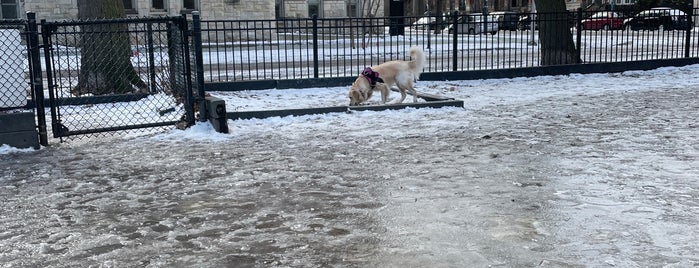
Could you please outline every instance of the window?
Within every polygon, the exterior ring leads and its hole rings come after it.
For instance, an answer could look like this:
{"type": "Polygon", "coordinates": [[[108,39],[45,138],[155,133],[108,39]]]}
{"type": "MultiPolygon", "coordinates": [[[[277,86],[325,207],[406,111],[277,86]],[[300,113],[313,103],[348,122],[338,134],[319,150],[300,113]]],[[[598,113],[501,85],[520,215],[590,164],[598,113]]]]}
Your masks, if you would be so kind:
{"type": "Polygon", "coordinates": [[[1,12],[0,19],[17,19],[18,17],[18,9],[17,0],[1,0],[0,2],[0,6],[1,12]]]}
{"type": "Polygon", "coordinates": [[[308,3],[308,15],[309,17],[313,17],[315,15],[319,18],[321,17],[320,10],[320,1],[318,0],[309,0],[308,3]]]}
{"type": "Polygon", "coordinates": [[[136,8],[135,1],[137,0],[123,0],[123,3],[126,14],[136,14],[138,13],[136,8]]]}
{"type": "Polygon", "coordinates": [[[524,7],[528,2],[529,1],[523,0],[511,0],[511,7],[524,7]]]}
{"type": "Polygon", "coordinates": [[[183,0],[183,9],[188,10],[198,10],[198,0],[183,0]]]}
{"type": "Polygon", "coordinates": [[[165,11],[166,9],[166,0],[152,0],[151,3],[151,8],[152,10],[161,11],[165,11]]]}
{"type": "Polygon", "coordinates": [[[319,5],[317,4],[309,4],[308,8],[309,16],[309,17],[313,17],[315,15],[319,18],[320,18],[319,11],[319,5]]]}
{"type": "Polygon", "coordinates": [[[350,17],[358,17],[358,13],[357,4],[355,3],[349,3],[346,8],[347,12],[347,16],[350,17]]]}
{"type": "Polygon", "coordinates": [[[358,9],[358,0],[346,0],[346,8],[347,16],[350,17],[357,17],[359,16],[358,9]]]}

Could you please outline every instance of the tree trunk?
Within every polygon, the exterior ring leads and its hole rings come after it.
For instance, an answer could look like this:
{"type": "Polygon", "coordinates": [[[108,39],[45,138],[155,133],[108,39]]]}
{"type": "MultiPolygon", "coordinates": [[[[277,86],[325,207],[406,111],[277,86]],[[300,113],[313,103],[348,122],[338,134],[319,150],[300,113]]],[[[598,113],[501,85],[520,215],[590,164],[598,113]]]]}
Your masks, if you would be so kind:
{"type": "MultiPolygon", "coordinates": [[[[131,63],[132,52],[129,39],[128,25],[123,23],[104,23],[98,24],[81,25],[81,67],[78,84],[71,92],[77,96],[88,93],[96,95],[133,93],[135,89],[141,92],[147,92],[147,85],[138,75],[131,63]]],[[[79,19],[114,18],[121,18],[126,16],[122,0],[78,0],[78,15],[79,19]]]]}
{"type": "Polygon", "coordinates": [[[434,33],[439,35],[442,31],[442,27],[445,22],[442,20],[444,19],[442,15],[443,11],[443,0],[435,0],[434,10],[435,16],[436,16],[434,33]]]}
{"type": "Polygon", "coordinates": [[[577,53],[577,50],[573,41],[573,37],[571,30],[573,20],[566,8],[564,0],[536,0],[537,18],[539,26],[539,36],[541,51],[541,65],[546,66],[552,65],[575,64],[582,63],[577,53]]]}

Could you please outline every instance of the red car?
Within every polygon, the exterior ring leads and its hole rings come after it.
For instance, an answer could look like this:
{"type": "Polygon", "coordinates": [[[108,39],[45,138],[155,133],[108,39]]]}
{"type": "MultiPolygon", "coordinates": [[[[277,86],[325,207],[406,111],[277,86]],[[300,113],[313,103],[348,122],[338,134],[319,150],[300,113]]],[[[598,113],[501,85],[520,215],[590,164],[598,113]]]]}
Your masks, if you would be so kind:
{"type": "Polygon", "coordinates": [[[592,16],[582,20],[582,24],[583,30],[598,30],[603,29],[605,30],[622,29],[623,27],[624,18],[616,12],[606,11],[595,12],[592,16]]]}

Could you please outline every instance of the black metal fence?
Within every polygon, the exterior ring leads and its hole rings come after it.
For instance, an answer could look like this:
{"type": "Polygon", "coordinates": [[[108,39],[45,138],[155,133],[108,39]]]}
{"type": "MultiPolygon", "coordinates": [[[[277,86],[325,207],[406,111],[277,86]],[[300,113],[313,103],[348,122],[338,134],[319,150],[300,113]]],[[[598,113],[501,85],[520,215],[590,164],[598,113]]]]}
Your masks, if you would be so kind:
{"type": "Polygon", "coordinates": [[[157,127],[171,127],[182,120],[193,121],[191,78],[188,59],[189,39],[186,20],[182,17],[169,18],[149,18],[48,22],[41,23],[46,75],[51,113],[51,124],[54,137],[60,137],[157,127]]]}
{"type": "MultiPolygon", "coordinates": [[[[625,62],[660,59],[672,59],[699,56],[698,41],[692,27],[680,28],[665,27],[658,30],[635,29],[616,26],[592,30],[583,26],[597,11],[579,12],[518,14],[515,21],[507,21],[492,15],[446,15],[439,24],[436,17],[347,18],[339,19],[327,18],[264,20],[228,20],[202,21],[203,48],[205,80],[209,82],[234,82],[239,81],[320,78],[355,76],[365,67],[390,60],[407,59],[407,49],[412,46],[424,47],[428,61],[425,72],[492,70],[541,66],[545,42],[539,34],[539,25],[563,25],[567,33],[557,32],[546,36],[551,40],[566,39],[571,40],[581,63],[625,62]]],[[[676,16],[689,25],[693,25],[693,9],[676,16]]],[[[631,19],[633,14],[619,19],[619,25],[623,25],[625,19],[631,19]]],[[[566,57],[562,54],[553,57],[566,57]]]]}

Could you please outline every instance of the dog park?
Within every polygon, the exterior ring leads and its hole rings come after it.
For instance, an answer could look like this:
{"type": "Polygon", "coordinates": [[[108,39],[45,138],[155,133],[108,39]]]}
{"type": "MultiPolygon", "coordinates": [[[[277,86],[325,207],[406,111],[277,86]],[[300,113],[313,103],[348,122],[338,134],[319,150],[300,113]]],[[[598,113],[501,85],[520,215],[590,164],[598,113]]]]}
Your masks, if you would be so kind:
{"type": "MultiPolygon", "coordinates": [[[[130,96],[87,96],[53,99],[61,104],[44,112],[48,118],[61,120],[47,124],[50,145],[34,149],[0,148],[0,198],[3,204],[0,237],[0,267],[585,267],[690,267],[699,265],[696,220],[698,211],[699,105],[699,66],[694,55],[628,62],[639,70],[619,70],[619,63],[561,67],[580,72],[558,74],[545,67],[525,67],[502,70],[465,70],[461,77],[478,74],[488,79],[429,79],[457,74],[435,70],[437,61],[454,51],[439,52],[436,39],[450,40],[451,36],[438,36],[420,44],[427,55],[427,70],[415,85],[417,93],[460,101],[458,106],[420,107],[409,101],[400,109],[370,109],[392,105],[371,104],[362,109],[347,109],[348,91],[362,68],[383,62],[356,62],[351,75],[314,79],[314,65],[302,65],[300,76],[308,75],[307,87],[283,87],[294,83],[267,73],[272,79],[249,82],[258,74],[239,69],[244,81],[215,83],[210,78],[221,70],[254,65],[243,59],[222,69],[225,54],[212,45],[202,50],[202,76],[208,95],[225,101],[229,134],[220,133],[208,122],[198,120],[185,130],[162,126],[189,112],[183,104],[175,105],[174,97],[160,92],[130,96]],[[274,88],[247,90],[215,90],[224,87],[260,87],[276,79],[274,88]],[[534,74],[527,77],[496,77],[524,70],[534,74]],[[343,107],[338,112],[318,113],[322,107],[343,107]],[[134,122],[150,127],[136,129],[134,122]]],[[[58,47],[52,67],[67,67],[48,80],[77,83],[71,73],[77,56],[71,47],[58,47]]],[[[161,75],[160,69],[147,67],[169,54],[150,52],[146,43],[145,52],[132,57],[132,61],[145,60],[144,77],[161,75]]],[[[290,53],[297,59],[340,58],[338,54],[290,53]]],[[[47,94],[68,93],[69,86],[50,83],[47,94]]],[[[59,34],[69,37],[71,24],[55,23],[59,34]]],[[[500,34],[477,37],[494,44],[500,34]]],[[[390,51],[401,56],[414,43],[390,51]]],[[[264,46],[249,46],[245,55],[270,55],[249,49],[264,46]]],[[[399,98],[397,92],[390,92],[389,102],[399,98]]],[[[502,48],[475,51],[503,52],[502,48]]],[[[417,104],[431,104],[429,100],[419,99],[417,104]]],[[[149,21],[156,30],[160,21],[149,21]]],[[[198,85],[196,75],[189,83],[198,85]]]]}

